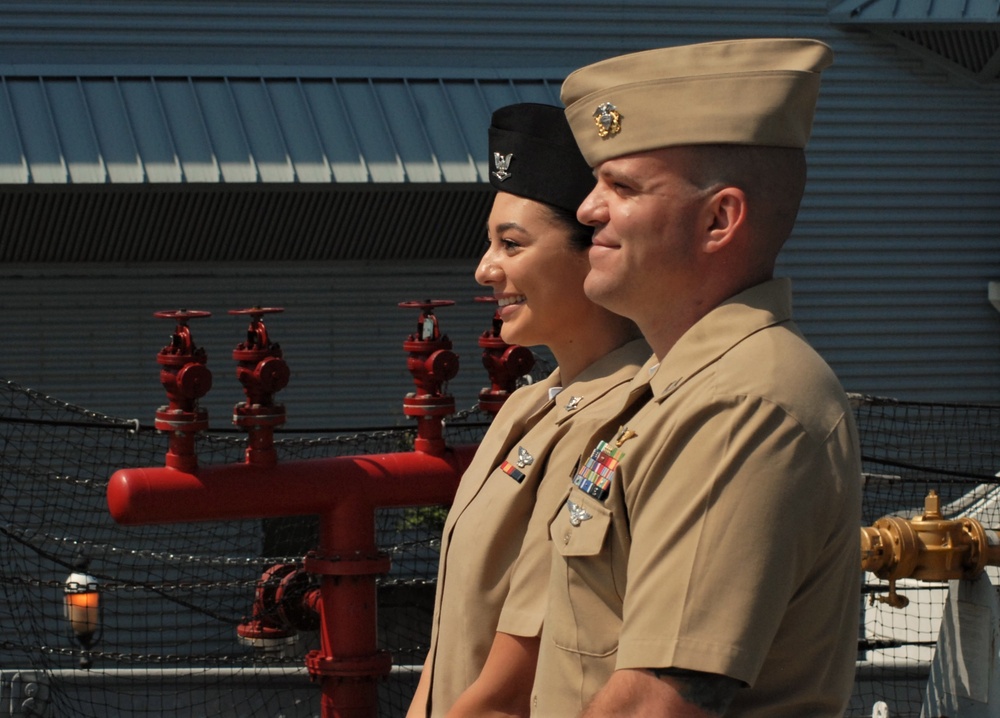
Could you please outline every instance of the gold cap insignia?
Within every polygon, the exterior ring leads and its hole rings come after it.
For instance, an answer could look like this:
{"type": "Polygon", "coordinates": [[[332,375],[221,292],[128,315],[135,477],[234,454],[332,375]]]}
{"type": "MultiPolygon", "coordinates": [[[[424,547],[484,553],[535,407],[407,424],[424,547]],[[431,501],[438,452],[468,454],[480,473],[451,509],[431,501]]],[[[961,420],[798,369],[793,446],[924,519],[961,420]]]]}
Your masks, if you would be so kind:
{"type": "Polygon", "coordinates": [[[622,116],[618,111],[615,105],[609,102],[605,102],[598,106],[593,115],[594,120],[598,131],[598,135],[603,139],[616,135],[621,132],[621,126],[620,121],[622,116]]]}

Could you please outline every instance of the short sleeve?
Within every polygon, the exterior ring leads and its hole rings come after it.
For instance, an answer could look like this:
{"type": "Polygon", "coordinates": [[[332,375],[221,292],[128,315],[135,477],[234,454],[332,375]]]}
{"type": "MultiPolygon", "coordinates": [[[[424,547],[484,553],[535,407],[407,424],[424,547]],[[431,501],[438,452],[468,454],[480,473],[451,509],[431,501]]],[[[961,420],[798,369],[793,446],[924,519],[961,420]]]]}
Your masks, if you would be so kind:
{"type": "Polygon", "coordinates": [[[825,509],[835,500],[836,483],[822,438],[809,433],[780,407],[762,398],[737,397],[708,403],[678,420],[642,477],[630,487],[632,547],[628,565],[628,583],[619,648],[618,668],[678,667],[721,674],[752,684],[763,664],[798,585],[814,563],[828,532],[822,527],[831,520],[825,509]]]}

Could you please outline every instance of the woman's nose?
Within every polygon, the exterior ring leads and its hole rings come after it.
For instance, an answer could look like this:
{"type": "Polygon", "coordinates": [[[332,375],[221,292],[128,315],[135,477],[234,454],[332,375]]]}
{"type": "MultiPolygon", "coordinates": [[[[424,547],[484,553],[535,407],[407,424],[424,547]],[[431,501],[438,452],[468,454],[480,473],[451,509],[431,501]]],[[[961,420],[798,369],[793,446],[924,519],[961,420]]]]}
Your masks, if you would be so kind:
{"type": "Polygon", "coordinates": [[[483,255],[475,272],[475,278],[478,283],[485,286],[491,285],[499,281],[502,274],[501,269],[494,260],[490,251],[488,251],[483,255]]]}

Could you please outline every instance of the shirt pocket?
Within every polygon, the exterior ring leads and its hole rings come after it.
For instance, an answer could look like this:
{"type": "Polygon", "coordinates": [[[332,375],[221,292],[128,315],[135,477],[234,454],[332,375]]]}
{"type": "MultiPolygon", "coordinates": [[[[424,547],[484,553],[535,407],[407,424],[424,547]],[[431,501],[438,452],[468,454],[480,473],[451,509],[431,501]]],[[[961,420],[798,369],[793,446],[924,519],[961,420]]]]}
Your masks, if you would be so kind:
{"type": "Polygon", "coordinates": [[[550,535],[555,553],[552,577],[551,606],[546,618],[551,621],[550,634],[554,643],[561,649],[585,656],[608,657],[616,653],[618,632],[620,625],[620,604],[612,575],[611,556],[608,535],[613,522],[613,512],[601,503],[573,486],[561,510],[550,524],[550,535]]]}

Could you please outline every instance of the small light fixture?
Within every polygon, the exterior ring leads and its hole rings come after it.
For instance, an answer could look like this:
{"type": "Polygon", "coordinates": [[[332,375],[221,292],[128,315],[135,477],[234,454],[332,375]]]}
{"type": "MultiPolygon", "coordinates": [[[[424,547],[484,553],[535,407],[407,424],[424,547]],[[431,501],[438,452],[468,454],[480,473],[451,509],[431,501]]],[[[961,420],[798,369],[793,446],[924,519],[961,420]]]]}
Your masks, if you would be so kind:
{"type": "MultiPolygon", "coordinates": [[[[86,572],[88,561],[84,558],[74,565],[75,570],[64,582],[64,606],[65,616],[71,627],[76,641],[87,651],[97,642],[100,630],[100,602],[99,585],[97,579],[86,572]]],[[[88,668],[93,664],[87,655],[83,655],[80,661],[80,668],[88,668]]]]}

